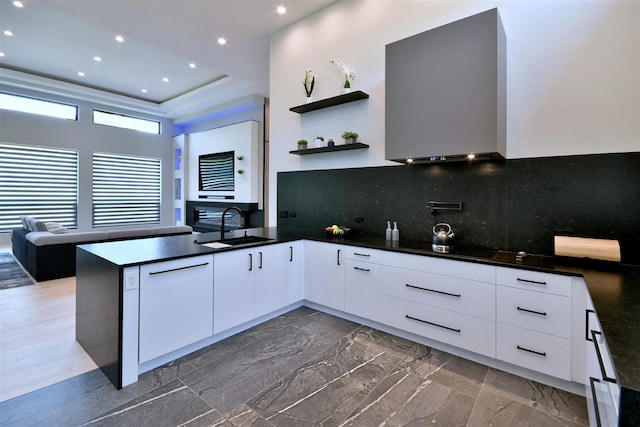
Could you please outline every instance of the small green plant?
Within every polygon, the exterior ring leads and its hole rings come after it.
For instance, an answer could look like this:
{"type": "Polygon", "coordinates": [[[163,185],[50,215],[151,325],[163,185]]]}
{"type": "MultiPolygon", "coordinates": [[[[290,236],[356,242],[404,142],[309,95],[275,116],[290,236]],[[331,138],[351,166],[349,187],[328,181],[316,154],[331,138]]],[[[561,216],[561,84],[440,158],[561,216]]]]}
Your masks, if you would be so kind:
{"type": "Polygon", "coordinates": [[[243,174],[245,171],[242,169],[238,169],[238,174],[243,174]]]}
{"type": "Polygon", "coordinates": [[[308,144],[308,141],[304,139],[300,139],[302,140],[298,140],[297,145],[298,143],[298,149],[306,149],[308,144]]]}
{"type": "Polygon", "coordinates": [[[237,160],[241,161],[244,160],[244,156],[242,155],[238,155],[237,158],[237,160]]]}
{"type": "Polygon", "coordinates": [[[351,139],[352,139],[356,140],[359,136],[359,134],[355,132],[350,131],[346,131],[342,134],[342,138],[346,140],[351,139]]]}

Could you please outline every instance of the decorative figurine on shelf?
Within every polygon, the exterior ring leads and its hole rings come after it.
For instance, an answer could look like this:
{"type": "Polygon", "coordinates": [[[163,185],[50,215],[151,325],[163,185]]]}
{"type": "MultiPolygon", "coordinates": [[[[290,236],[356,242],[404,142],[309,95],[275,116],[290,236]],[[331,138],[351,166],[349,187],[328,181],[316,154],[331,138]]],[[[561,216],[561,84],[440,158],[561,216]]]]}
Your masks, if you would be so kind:
{"type": "Polygon", "coordinates": [[[312,94],[315,84],[315,76],[313,76],[312,71],[311,69],[307,69],[306,71],[305,69],[305,78],[303,83],[305,90],[307,103],[309,103],[313,102],[312,94]]]}
{"type": "Polygon", "coordinates": [[[335,141],[334,143],[333,139],[329,139],[328,144],[327,142],[327,147],[334,147],[335,145],[335,141]]]}
{"type": "Polygon", "coordinates": [[[307,149],[308,141],[304,139],[300,139],[302,140],[298,140],[297,144],[298,146],[298,150],[302,150],[307,149]]]}
{"type": "Polygon", "coordinates": [[[350,131],[346,131],[342,134],[342,138],[345,140],[345,144],[351,144],[356,143],[356,141],[359,136],[359,134],[355,132],[350,131]]]}
{"type": "Polygon", "coordinates": [[[324,138],[321,136],[317,136],[314,140],[314,147],[317,148],[325,147],[324,138]]]}
{"type": "Polygon", "coordinates": [[[354,69],[350,67],[340,59],[334,59],[336,58],[330,60],[330,63],[336,65],[340,69],[342,74],[343,74],[345,79],[343,85],[343,93],[351,93],[351,85],[350,81],[354,81],[356,73],[354,69]]]}

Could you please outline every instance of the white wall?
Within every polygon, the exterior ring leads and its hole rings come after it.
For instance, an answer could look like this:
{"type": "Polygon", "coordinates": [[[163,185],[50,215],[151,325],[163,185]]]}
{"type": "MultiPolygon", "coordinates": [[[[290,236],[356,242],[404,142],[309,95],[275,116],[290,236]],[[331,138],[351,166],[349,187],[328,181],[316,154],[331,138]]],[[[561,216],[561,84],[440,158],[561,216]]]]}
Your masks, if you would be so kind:
{"type": "Polygon", "coordinates": [[[261,163],[258,153],[258,123],[254,121],[245,122],[201,132],[197,132],[187,136],[186,142],[188,155],[187,179],[187,200],[199,200],[199,195],[214,194],[211,192],[199,191],[198,166],[199,156],[219,152],[234,151],[235,182],[234,201],[239,202],[258,202],[259,176],[261,163]],[[237,156],[242,156],[244,160],[238,160],[237,156]],[[243,175],[238,173],[240,169],[244,171],[243,175]]]}
{"type": "Polygon", "coordinates": [[[507,158],[520,158],[599,153],[640,151],[640,2],[633,0],[567,1],[518,1],[342,0],[273,35],[270,46],[270,157],[269,225],[276,225],[277,171],[377,166],[395,164],[384,160],[384,53],[386,44],[497,6],[507,35],[507,158]],[[301,115],[290,112],[288,108],[306,102],[302,85],[305,69],[312,68],[316,77],[315,100],[337,95],[341,87],[341,76],[329,60],[338,57],[357,70],[357,76],[352,88],[362,90],[371,96],[368,100],[301,115]],[[310,140],[318,134],[339,142],[339,135],[346,130],[356,130],[361,136],[359,140],[372,146],[367,150],[298,156],[288,154],[300,137],[310,140]]]}

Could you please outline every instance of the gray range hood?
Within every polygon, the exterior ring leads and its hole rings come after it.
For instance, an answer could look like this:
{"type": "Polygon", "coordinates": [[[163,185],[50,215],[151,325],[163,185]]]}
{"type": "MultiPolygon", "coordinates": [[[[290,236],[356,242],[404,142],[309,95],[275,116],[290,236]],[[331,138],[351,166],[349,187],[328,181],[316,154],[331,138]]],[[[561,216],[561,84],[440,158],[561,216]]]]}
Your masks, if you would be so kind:
{"type": "Polygon", "coordinates": [[[504,159],[506,151],[506,39],[497,9],[493,9],[390,44],[386,46],[385,159],[409,163],[467,160],[469,155],[474,155],[476,159],[504,159]]]}

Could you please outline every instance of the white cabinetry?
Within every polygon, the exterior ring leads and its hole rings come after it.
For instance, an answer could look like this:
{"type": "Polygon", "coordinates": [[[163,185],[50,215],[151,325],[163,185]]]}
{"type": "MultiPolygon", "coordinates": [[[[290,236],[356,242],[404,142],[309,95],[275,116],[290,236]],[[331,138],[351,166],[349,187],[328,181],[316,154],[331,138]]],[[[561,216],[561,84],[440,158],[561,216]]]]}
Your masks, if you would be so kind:
{"type": "Polygon", "coordinates": [[[254,318],[256,318],[272,312],[287,305],[287,262],[290,254],[288,245],[282,244],[277,244],[260,247],[254,250],[255,292],[254,296],[255,308],[254,318]]]}
{"type": "Polygon", "coordinates": [[[498,291],[497,296],[497,357],[501,360],[562,379],[570,381],[572,377],[572,324],[571,277],[523,270],[498,267],[497,272],[498,291]]]}
{"type": "Polygon", "coordinates": [[[304,257],[303,246],[304,246],[302,241],[296,241],[285,244],[289,250],[286,265],[286,282],[287,290],[286,301],[287,305],[301,301],[303,298],[303,286],[304,280],[303,273],[304,257]]]}
{"type": "Polygon", "coordinates": [[[253,249],[240,249],[227,252],[215,253],[216,266],[214,274],[214,333],[218,333],[226,330],[283,307],[286,305],[286,268],[287,246],[283,244],[261,246],[253,249]]]}
{"type": "Polygon", "coordinates": [[[586,374],[585,389],[590,422],[591,426],[606,427],[618,425],[620,389],[615,373],[615,369],[596,313],[590,298],[587,292],[587,305],[585,338],[587,342],[586,351],[586,374]]]}
{"type": "Polygon", "coordinates": [[[344,286],[345,282],[344,275],[344,252],[346,247],[344,245],[329,243],[309,241],[305,241],[304,248],[305,257],[304,278],[305,299],[315,303],[339,310],[344,311],[344,286]]]}
{"type": "Polygon", "coordinates": [[[139,364],[148,361],[213,335],[213,255],[206,255],[150,264],[140,266],[139,336],[139,364]]]}
{"type": "Polygon", "coordinates": [[[495,357],[495,267],[478,264],[460,262],[420,256],[385,252],[383,256],[383,268],[382,303],[383,323],[445,343],[491,357],[495,357]]]}
{"type": "Polygon", "coordinates": [[[378,250],[366,249],[358,247],[344,247],[345,267],[345,299],[344,303],[346,312],[368,319],[380,322],[382,319],[380,302],[382,279],[382,252],[378,250]]]}

